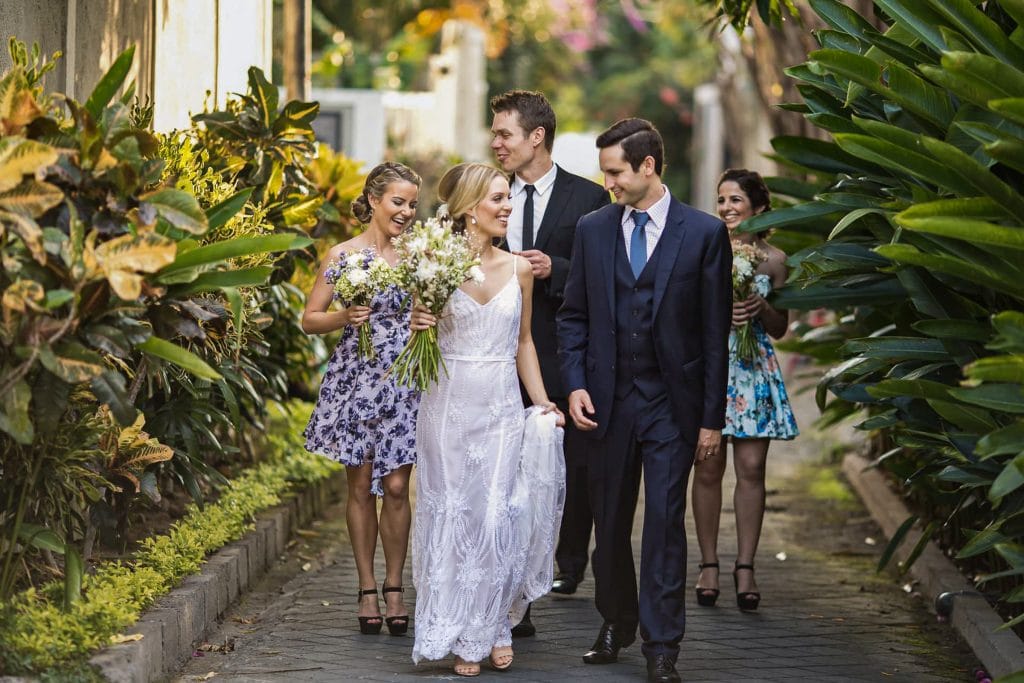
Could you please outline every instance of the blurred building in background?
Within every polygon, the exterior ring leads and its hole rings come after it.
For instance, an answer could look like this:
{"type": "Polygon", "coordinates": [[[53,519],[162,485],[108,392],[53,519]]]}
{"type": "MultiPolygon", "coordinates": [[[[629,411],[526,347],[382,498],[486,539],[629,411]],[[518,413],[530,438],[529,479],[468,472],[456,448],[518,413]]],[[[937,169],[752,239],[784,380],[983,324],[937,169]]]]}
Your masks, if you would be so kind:
{"type": "MultiPolygon", "coordinates": [[[[148,98],[154,108],[154,126],[158,131],[187,126],[190,113],[200,113],[208,96],[211,106],[222,105],[230,92],[245,92],[248,66],[255,65],[270,75],[272,62],[273,0],[0,0],[0,37],[14,36],[31,46],[36,41],[47,56],[58,50],[64,54],[55,71],[47,75],[47,86],[83,102],[119,54],[132,45],[136,46],[135,60],[129,79],[134,79],[137,93],[144,103],[148,98]]],[[[10,58],[5,48],[0,53],[0,70],[10,67],[10,58]]]]}

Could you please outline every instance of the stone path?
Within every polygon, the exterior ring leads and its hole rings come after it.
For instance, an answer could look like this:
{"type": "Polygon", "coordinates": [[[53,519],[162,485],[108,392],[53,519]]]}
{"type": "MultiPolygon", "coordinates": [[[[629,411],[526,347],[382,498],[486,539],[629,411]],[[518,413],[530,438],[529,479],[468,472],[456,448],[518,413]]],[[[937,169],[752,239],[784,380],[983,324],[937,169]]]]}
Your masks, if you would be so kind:
{"type": "MultiPolygon", "coordinates": [[[[758,577],[763,596],[760,610],[752,615],[738,612],[728,572],[723,573],[722,595],[716,608],[699,608],[688,591],[688,628],[678,667],[685,681],[973,681],[974,657],[950,629],[937,624],[924,607],[926,600],[892,574],[875,575],[874,568],[885,542],[865,510],[838,478],[834,455],[840,452],[849,430],[818,431],[811,425],[817,414],[812,392],[802,392],[794,400],[803,434],[796,442],[774,444],[769,455],[769,511],[758,556],[758,577]]],[[[450,661],[412,665],[410,637],[360,636],[356,620],[356,576],[345,531],[343,506],[335,506],[327,517],[301,536],[275,569],[228,614],[221,628],[181,673],[177,681],[392,681],[455,680],[450,661]]],[[[599,667],[583,665],[580,656],[590,645],[602,621],[592,606],[593,583],[589,574],[575,596],[547,596],[533,606],[537,637],[515,640],[516,658],[512,670],[498,674],[484,666],[484,678],[524,681],[645,681],[644,660],[637,644],[623,651],[617,664],[599,667]]],[[[731,504],[726,495],[720,560],[726,568],[734,561],[731,504]]],[[[691,524],[690,585],[697,574],[691,524]]],[[[415,594],[407,577],[407,601],[412,611],[415,594]]],[[[639,514],[633,542],[639,551],[639,514]]]]}

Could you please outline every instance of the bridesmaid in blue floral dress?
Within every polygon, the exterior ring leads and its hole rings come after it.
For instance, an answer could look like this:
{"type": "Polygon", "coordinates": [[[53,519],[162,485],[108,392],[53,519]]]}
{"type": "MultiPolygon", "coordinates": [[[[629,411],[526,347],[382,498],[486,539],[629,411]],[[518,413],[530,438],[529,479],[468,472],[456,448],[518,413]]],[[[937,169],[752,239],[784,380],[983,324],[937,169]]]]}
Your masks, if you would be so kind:
{"type": "MultiPolygon", "coordinates": [[[[785,253],[765,242],[766,232],[754,233],[735,231],[742,221],[770,209],[769,192],[760,174],[744,169],[730,169],[723,174],[718,185],[718,210],[734,241],[752,244],[767,257],[757,268],[754,280],[755,292],[746,301],[734,302],[733,329],[729,336],[730,367],[724,435],[731,440],[737,482],[734,494],[737,534],[737,553],[733,576],[739,609],[749,611],[757,609],[761,597],[754,576],[754,560],[760,536],[765,507],[766,457],[771,440],[790,440],[799,434],[783,381],[781,370],[769,336],[779,339],[788,328],[788,312],[773,307],[765,299],[773,288],[784,284],[787,276],[785,253]],[[760,353],[750,360],[738,358],[736,326],[751,323],[760,353]]],[[[719,567],[717,546],[722,500],[722,481],[726,466],[725,458],[715,458],[697,464],[693,490],[694,519],[702,558],[695,591],[698,604],[706,606],[714,605],[719,594],[719,567]]]]}
{"type": "Polygon", "coordinates": [[[408,340],[410,308],[404,292],[393,286],[375,296],[370,306],[332,307],[333,289],[324,277],[327,265],[354,251],[372,249],[392,265],[398,260],[391,241],[414,218],[421,179],[414,171],[400,164],[388,162],[375,167],[367,177],[362,194],[352,204],[353,213],[367,227],[363,233],[332,248],[321,265],[303,315],[302,328],[308,334],[323,334],[343,330],[340,340],[329,361],[315,408],[305,431],[307,449],[346,464],[348,487],[346,518],[360,584],[358,617],[361,633],[378,634],[384,622],[393,636],[406,633],[409,617],[403,599],[402,579],[411,524],[409,480],[415,457],[415,431],[419,393],[398,385],[385,373],[408,340]],[[383,591],[386,609],[385,618],[381,618],[373,561],[379,533],[387,565],[383,591]],[[358,327],[370,321],[375,358],[359,358],[357,351],[358,327]],[[378,520],[377,496],[384,497],[378,520]]]}

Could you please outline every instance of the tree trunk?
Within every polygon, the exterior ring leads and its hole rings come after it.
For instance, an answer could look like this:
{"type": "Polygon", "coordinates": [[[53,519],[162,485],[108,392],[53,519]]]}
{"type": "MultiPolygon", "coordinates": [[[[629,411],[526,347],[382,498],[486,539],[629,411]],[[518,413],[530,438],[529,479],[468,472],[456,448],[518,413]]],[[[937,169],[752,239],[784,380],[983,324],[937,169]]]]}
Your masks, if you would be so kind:
{"type": "Polygon", "coordinates": [[[284,40],[283,63],[283,75],[287,99],[306,101],[310,99],[311,81],[310,82],[312,42],[312,0],[283,0],[283,34],[284,40]]]}

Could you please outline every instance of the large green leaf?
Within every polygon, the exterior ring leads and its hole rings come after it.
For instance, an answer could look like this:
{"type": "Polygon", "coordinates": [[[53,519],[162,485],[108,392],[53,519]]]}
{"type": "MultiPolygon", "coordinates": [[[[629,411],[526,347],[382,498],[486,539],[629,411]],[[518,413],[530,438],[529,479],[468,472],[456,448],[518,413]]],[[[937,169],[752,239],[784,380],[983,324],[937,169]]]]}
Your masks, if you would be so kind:
{"type": "Polygon", "coordinates": [[[957,188],[962,194],[970,196],[981,193],[995,200],[1009,218],[1019,220],[1024,213],[1024,201],[1019,192],[998,177],[969,155],[949,144],[932,138],[922,137],[921,141],[923,145],[934,158],[951,168],[967,185],[967,191],[957,188]]]}
{"type": "Polygon", "coordinates": [[[57,533],[48,528],[36,524],[32,524],[23,522],[18,528],[18,535],[21,540],[31,546],[40,549],[62,554],[65,548],[65,543],[57,533]]]}
{"type": "Polygon", "coordinates": [[[906,301],[906,290],[895,279],[887,279],[855,287],[829,284],[815,284],[804,287],[788,286],[777,291],[773,302],[781,308],[795,310],[812,310],[822,308],[842,308],[847,306],[864,305],[884,306],[906,301]]]}
{"type": "Polygon", "coordinates": [[[880,165],[902,174],[917,178],[929,183],[954,190],[968,190],[959,177],[949,169],[925,153],[915,141],[914,147],[896,145],[889,141],[868,135],[846,134],[836,134],[835,138],[838,145],[844,150],[855,156],[880,165]]]}
{"type": "Polygon", "coordinates": [[[34,440],[36,434],[30,409],[32,397],[31,389],[24,380],[19,380],[0,400],[0,430],[5,432],[18,443],[29,446],[34,440]]]}
{"type": "Polygon", "coordinates": [[[85,108],[94,119],[98,119],[101,113],[123,84],[131,68],[136,47],[133,45],[120,54],[108,70],[99,81],[85,104],[85,108]]]}
{"type": "Polygon", "coordinates": [[[992,549],[996,544],[1004,542],[1007,540],[1006,536],[999,532],[997,528],[988,528],[975,534],[961,550],[956,555],[957,559],[962,559],[978,555],[992,549]]]}
{"type": "Polygon", "coordinates": [[[47,346],[40,347],[40,360],[44,367],[63,381],[72,385],[92,380],[102,374],[106,368],[101,356],[77,343],[71,342],[61,344],[53,349],[47,346]]]}
{"type": "Polygon", "coordinates": [[[1024,414],[1024,392],[1019,384],[1008,384],[988,383],[977,387],[963,388],[952,388],[949,393],[955,398],[961,401],[991,409],[1016,414],[1024,414]]]}
{"type": "Polygon", "coordinates": [[[937,14],[921,0],[876,0],[875,4],[896,21],[933,50],[940,52],[946,50],[946,45],[939,29],[944,23],[941,16],[937,14]]]}
{"type": "Polygon", "coordinates": [[[1006,215],[996,201],[988,197],[968,197],[964,198],[943,199],[927,202],[916,203],[898,214],[898,218],[902,220],[932,218],[944,218],[953,217],[983,221],[1002,219],[1006,215]]]}
{"type": "Polygon", "coordinates": [[[1002,471],[993,482],[988,493],[988,498],[993,504],[998,505],[1004,497],[1024,485],[1024,452],[1005,465],[1002,471]]]}
{"type": "Polygon", "coordinates": [[[174,227],[189,233],[200,235],[205,233],[208,228],[207,218],[198,203],[194,195],[184,191],[171,188],[164,188],[141,196],[140,199],[153,206],[161,217],[174,227]]]}
{"type": "Polygon", "coordinates": [[[96,397],[101,403],[108,405],[113,415],[121,425],[127,427],[132,425],[136,421],[137,411],[127,394],[123,377],[118,371],[109,370],[92,380],[91,386],[96,397]]]}
{"type": "Polygon", "coordinates": [[[270,128],[272,120],[276,116],[279,98],[277,87],[267,80],[262,70],[257,67],[253,66],[248,69],[249,94],[255,100],[262,124],[266,128],[270,128]]]}
{"type": "Polygon", "coordinates": [[[1003,115],[1020,125],[1024,125],[1024,97],[1018,97],[1016,98],[1006,98],[990,100],[987,104],[991,110],[1003,115]]]}
{"type": "Polygon", "coordinates": [[[933,320],[927,319],[917,321],[912,325],[913,329],[926,335],[942,339],[948,339],[968,341],[983,342],[991,338],[993,331],[990,325],[971,320],[953,319],[939,319],[933,320]]]}
{"type": "Polygon", "coordinates": [[[972,43],[995,59],[1010,64],[1015,63],[1019,64],[1024,63],[1024,50],[1013,44],[998,25],[975,6],[974,0],[943,0],[939,2],[933,2],[931,6],[947,19],[963,35],[969,37],[972,43]]]}
{"type": "Polygon", "coordinates": [[[976,381],[1002,382],[1024,384],[1024,354],[989,356],[978,360],[965,367],[965,375],[976,381]]]}
{"type": "Polygon", "coordinates": [[[948,359],[949,355],[942,343],[932,338],[916,337],[873,337],[849,340],[844,346],[849,354],[860,354],[867,357],[888,359],[896,361],[909,359],[924,360],[943,360],[948,359]]]}
{"type": "Polygon", "coordinates": [[[200,378],[214,381],[221,379],[221,375],[217,372],[198,356],[184,348],[173,343],[155,336],[152,336],[135,346],[139,349],[149,355],[172,363],[200,378]]]}
{"type": "Polygon", "coordinates": [[[771,143],[775,151],[790,161],[810,169],[832,173],[848,173],[857,174],[863,172],[863,164],[857,158],[846,153],[840,149],[833,143],[827,141],[810,139],[802,137],[778,136],[772,139],[771,143]]]}
{"type": "Polygon", "coordinates": [[[305,248],[311,244],[312,240],[305,236],[292,233],[281,233],[256,237],[242,237],[221,241],[179,253],[175,260],[160,272],[160,276],[166,276],[186,269],[210,265],[229,259],[269,252],[278,252],[305,248]]]}
{"type": "Polygon", "coordinates": [[[24,175],[34,175],[41,170],[55,163],[59,156],[57,150],[49,145],[33,140],[29,140],[16,136],[0,137],[0,191],[7,191],[17,186],[22,180],[24,175]]]}
{"type": "Polygon", "coordinates": [[[234,194],[206,211],[206,214],[209,230],[216,230],[221,228],[229,220],[239,213],[248,201],[255,189],[254,187],[248,187],[234,194]]]}
{"type": "Polygon", "coordinates": [[[201,292],[225,288],[246,287],[254,287],[266,285],[274,269],[268,265],[250,268],[220,271],[204,273],[199,275],[190,283],[177,287],[173,291],[174,296],[185,296],[201,292]]]}
{"type": "Polygon", "coordinates": [[[948,255],[924,253],[915,247],[907,244],[891,244],[878,247],[876,251],[883,256],[897,262],[909,265],[913,265],[954,276],[969,282],[988,287],[1019,297],[1024,297],[1024,282],[1007,273],[983,266],[972,262],[948,255]]]}
{"type": "Polygon", "coordinates": [[[1024,421],[1019,420],[1011,424],[989,433],[982,437],[976,445],[976,453],[985,458],[999,455],[1016,454],[1024,452],[1024,421]]]}

